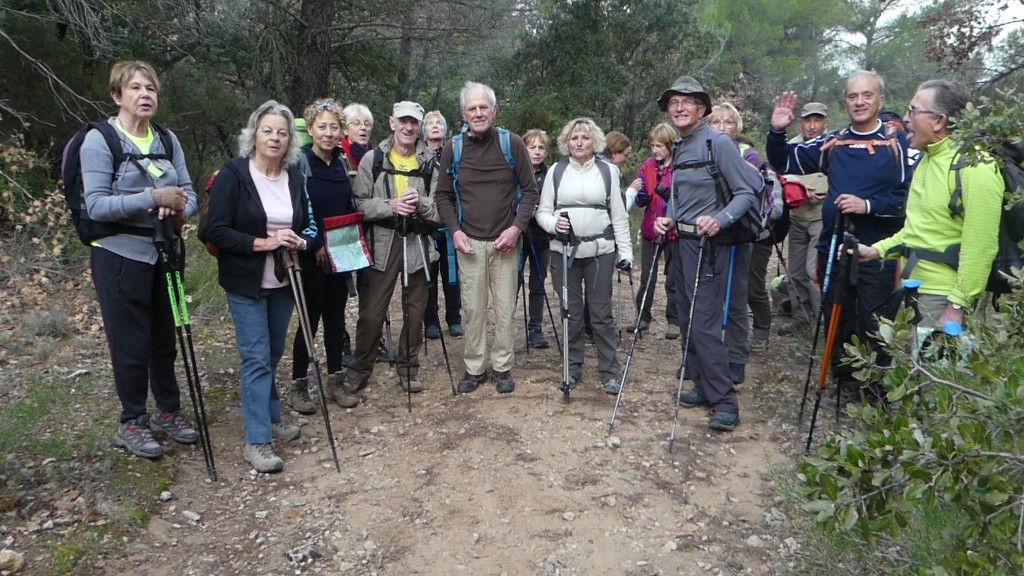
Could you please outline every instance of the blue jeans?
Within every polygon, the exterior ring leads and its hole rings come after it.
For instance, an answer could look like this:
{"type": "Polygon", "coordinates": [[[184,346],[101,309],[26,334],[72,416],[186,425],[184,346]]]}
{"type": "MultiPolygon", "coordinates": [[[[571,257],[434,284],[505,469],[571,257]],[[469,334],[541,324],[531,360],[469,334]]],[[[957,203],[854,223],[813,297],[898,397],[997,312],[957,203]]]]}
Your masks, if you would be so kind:
{"type": "Polygon", "coordinates": [[[281,421],[281,406],[275,382],[276,368],[284,352],[286,335],[293,308],[293,300],[290,287],[262,290],[259,297],[254,299],[227,292],[227,303],[236,328],[236,343],[241,359],[241,402],[245,432],[245,442],[251,444],[269,443],[272,439],[271,423],[281,421]]]}

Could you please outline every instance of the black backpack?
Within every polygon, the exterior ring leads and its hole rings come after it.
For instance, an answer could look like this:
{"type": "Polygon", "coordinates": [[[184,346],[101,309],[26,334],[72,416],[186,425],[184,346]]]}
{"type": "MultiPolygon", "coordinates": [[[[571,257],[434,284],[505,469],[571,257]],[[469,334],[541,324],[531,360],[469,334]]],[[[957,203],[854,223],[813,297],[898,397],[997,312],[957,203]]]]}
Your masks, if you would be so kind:
{"type": "Polygon", "coordinates": [[[152,236],[152,229],[136,227],[125,224],[93,221],[89,218],[85,204],[80,159],[80,150],[86,136],[90,130],[97,129],[103,137],[113,157],[113,172],[115,179],[121,165],[126,161],[137,161],[143,159],[172,159],[174,154],[173,142],[168,130],[154,121],[150,124],[162,143],[165,152],[158,154],[128,154],[124,152],[117,129],[105,120],[90,123],[75,134],[64,148],[61,165],[61,177],[64,196],[80,241],[87,246],[98,239],[123,233],[145,236],[152,236]]]}

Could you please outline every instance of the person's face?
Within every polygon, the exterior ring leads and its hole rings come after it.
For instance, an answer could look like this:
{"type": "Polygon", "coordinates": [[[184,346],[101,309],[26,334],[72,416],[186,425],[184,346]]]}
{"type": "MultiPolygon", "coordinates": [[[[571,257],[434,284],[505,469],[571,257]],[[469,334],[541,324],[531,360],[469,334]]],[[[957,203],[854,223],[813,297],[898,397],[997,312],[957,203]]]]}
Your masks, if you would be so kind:
{"type": "Polygon", "coordinates": [[[695,96],[673,93],[668,101],[666,109],[666,113],[673,124],[681,134],[687,134],[695,128],[703,117],[706,108],[701,100],[695,96]]]}
{"type": "Polygon", "coordinates": [[[844,99],[844,104],[852,123],[859,125],[866,125],[877,121],[879,112],[883,107],[885,100],[877,82],[871,76],[858,76],[847,84],[844,99]]]}
{"type": "Polygon", "coordinates": [[[478,137],[483,136],[492,126],[496,111],[492,107],[484,90],[479,89],[468,92],[465,101],[465,106],[461,113],[463,119],[468,125],[470,130],[478,137]]]}
{"type": "Polygon", "coordinates": [[[632,152],[632,147],[630,146],[621,151],[611,153],[609,159],[615,166],[621,169],[627,164],[632,152]]]}
{"type": "Polygon", "coordinates": [[[907,135],[910,147],[920,150],[925,150],[927,146],[941,140],[945,137],[944,127],[941,121],[942,115],[933,112],[934,94],[934,89],[926,89],[917,92],[912,99],[904,118],[907,129],[907,135]]]}
{"type": "Polygon", "coordinates": [[[128,82],[121,86],[120,93],[112,93],[111,96],[120,109],[133,117],[143,119],[151,119],[156,113],[158,102],[158,93],[155,84],[140,72],[136,71],[128,82]]]}
{"type": "Polygon", "coordinates": [[[368,118],[361,117],[357,117],[347,121],[346,126],[346,134],[350,141],[365,145],[369,143],[371,133],[373,124],[368,118]]]}
{"type": "Polygon", "coordinates": [[[409,116],[399,118],[389,117],[389,123],[394,135],[396,144],[404,148],[409,148],[414,147],[420,133],[420,121],[413,117],[409,116]]]}
{"type": "Polygon", "coordinates": [[[801,119],[801,130],[805,140],[810,140],[816,138],[821,135],[827,130],[829,120],[825,117],[817,114],[813,114],[801,119]]]}
{"type": "Polygon", "coordinates": [[[724,108],[720,108],[711,114],[708,119],[708,124],[712,127],[726,134],[731,138],[735,139],[738,131],[738,120],[732,112],[724,108]]]}
{"type": "Polygon", "coordinates": [[[256,138],[254,154],[269,166],[280,165],[288,149],[289,142],[288,121],[283,117],[276,114],[265,114],[259,121],[256,131],[256,138]]]}
{"type": "Polygon", "coordinates": [[[307,130],[313,141],[313,145],[318,151],[329,152],[336,147],[341,136],[341,123],[338,117],[334,112],[326,111],[317,114],[312,125],[307,126],[307,130]]]}
{"type": "Polygon", "coordinates": [[[432,116],[424,123],[425,131],[425,135],[427,139],[443,139],[445,136],[445,127],[444,122],[440,117],[432,116]]]}
{"type": "Polygon", "coordinates": [[[670,157],[670,150],[662,143],[658,141],[651,141],[650,143],[652,154],[659,163],[663,162],[670,157]]]}
{"type": "Polygon", "coordinates": [[[548,151],[545,143],[539,139],[537,139],[532,141],[527,147],[531,163],[535,167],[536,167],[543,163],[547,156],[548,151]]]}
{"type": "Polygon", "coordinates": [[[594,152],[594,143],[589,131],[581,128],[575,130],[571,133],[568,141],[570,156],[579,163],[583,163],[590,160],[593,156],[594,152]]]}

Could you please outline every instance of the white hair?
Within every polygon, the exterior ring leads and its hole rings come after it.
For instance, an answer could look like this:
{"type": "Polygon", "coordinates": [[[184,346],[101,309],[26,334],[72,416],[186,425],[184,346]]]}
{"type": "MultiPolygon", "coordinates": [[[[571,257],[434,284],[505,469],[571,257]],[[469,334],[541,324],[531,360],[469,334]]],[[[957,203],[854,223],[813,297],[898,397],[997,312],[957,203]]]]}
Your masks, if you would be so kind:
{"type": "Polygon", "coordinates": [[[289,140],[287,150],[281,166],[286,167],[296,163],[301,153],[301,142],[295,127],[295,117],[288,107],[273,100],[268,100],[257,108],[250,116],[247,125],[242,130],[238,138],[239,156],[248,158],[252,156],[255,149],[256,131],[263,116],[270,114],[280,116],[286,120],[289,140]]]}

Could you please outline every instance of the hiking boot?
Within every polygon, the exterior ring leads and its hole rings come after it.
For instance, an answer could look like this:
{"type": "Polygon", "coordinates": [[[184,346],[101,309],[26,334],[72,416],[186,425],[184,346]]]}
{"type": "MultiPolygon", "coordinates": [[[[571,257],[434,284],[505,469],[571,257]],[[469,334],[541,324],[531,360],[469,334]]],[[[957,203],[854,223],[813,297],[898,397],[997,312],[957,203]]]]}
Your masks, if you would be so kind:
{"type": "Polygon", "coordinates": [[[266,473],[278,472],[282,470],[284,466],[283,460],[276,455],[270,443],[260,444],[250,444],[246,443],[243,453],[243,459],[247,462],[252,465],[257,472],[266,473]]]}
{"type": "Polygon", "coordinates": [[[464,333],[463,327],[460,323],[456,323],[449,326],[449,332],[451,336],[455,338],[459,338],[463,337],[464,333]]]}
{"type": "Polygon", "coordinates": [[[377,352],[376,363],[391,363],[392,356],[383,339],[379,343],[377,352]]]}
{"type": "Polygon", "coordinates": [[[286,441],[290,441],[298,439],[301,435],[301,427],[294,425],[287,425],[282,421],[271,424],[272,439],[286,441]]]}
{"type": "MultiPolygon", "coordinates": [[[[642,332],[648,330],[650,325],[650,322],[646,320],[641,320],[639,324],[639,330],[642,332]]],[[[636,331],[637,325],[635,324],[627,328],[628,332],[632,333],[636,331]]]]}
{"type": "Polygon", "coordinates": [[[293,379],[287,398],[289,405],[297,412],[305,415],[314,414],[316,411],[316,406],[310,396],[308,389],[308,381],[306,377],[293,379]]]}
{"type": "Polygon", "coordinates": [[[722,431],[732,431],[740,423],[740,419],[738,413],[731,412],[727,412],[716,410],[709,421],[709,428],[713,430],[722,431]]]}
{"type": "Polygon", "coordinates": [[[115,445],[122,448],[139,457],[155,459],[161,457],[163,452],[162,447],[155,441],[147,424],[138,420],[130,420],[120,425],[114,437],[115,445]]]}
{"type": "Polygon", "coordinates": [[[670,340],[674,340],[680,338],[681,334],[679,326],[673,323],[669,323],[665,330],[665,338],[670,340]]]}
{"type": "MultiPolygon", "coordinates": [[[[326,399],[335,402],[340,408],[353,408],[358,406],[360,400],[345,383],[345,379],[342,373],[333,373],[328,375],[327,381],[324,391],[326,399]]],[[[363,386],[360,390],[366,386],[363,386]]]]}
{"type": "Polygon", "coordinates": [[[399,376],[399,384],[403,390],[413,394],[422,392],[425,388],[419,380],[417,374],[412,374],[408,381],[407,385],[405,375],[404,373],[399,376]]]}
{"type": "Polygon", "coordinates": [[[610,378],[605,380],[602,386],[604,392],[608,394],[615,395],[619,394],[621,388],[621,384],[616,378],[610,378]]]}
{"type": "Polygon", "coordinates": [[[531,346],[537,349],[546,349],[550,347],[549,343],[544,336],[542,332],[538,331],[534,331],[529,334],[529,341],[531,346]]]}
{"type": "Polygon", "coordinates": [[[768,347],[768,337],[757,336],[753,336],[750,341],[750,350],[757,353],[766,351],[768,347]]]}
{"type": "Polygon", "coordinates": [[[458,392],[463,394],[470,393],[476,390],[479,386],[487,381],[487,371],[480,375],[471,375],[470,373],[466,372],[458,384],[457,389],[458,392]]]}
{"type": "Polygon", "coordinates": [[[580,374],[574,374],[570,373],[568,382],[560,382],[557,388],[563,391],[567,389],[571,390],[574,389],[577,383],[581,376],[580,374]]]}
{"type": "Polygon", "coordinates": [[[687,408],[701,407],[710,405],[710,403],[701,391],[696,388],[692,390],[683,392],[678,396],[677,401],[679,406],[687,408]]]}
{"type": "Polygon", "coordinates": [[[428,325],[425,330],[425,337],[428,339],[435,340],[440,339],[441,335],[440,328],[436,325],[428,325]]]}
{"type": "Polygon", "coordinates": [[[165,433],[173,440],[179,443],[186,444],[190,444],[194,443],[198,440],[199,436],[198,432],[188,423],[179,411],[171,413],[164,413],[159,411],[148,419],[149,429],[154,432],[161,431],[165,433]]]}
{"type": "Polygon", "coordinates": [[[510,393],[514,391],[515,387],[515,382],[510,370],[505,372],[497,371],[494,372],[494,376],[496,387],[496,391],[499,393],[510,393]]]}
{"type": "Polygon", "coordinates": [[[807,322],[800,320],[794,320],[782,325],[777,329],[776,333],[781,336],[790,336],[799,334],[811,328],[807,322]]]}
{"type": "Polygon", "coordinates": [[[351,338],[347,331],[343,333],[342,340],[342,358],[341,363],[343,367],[347,367],[354,359],[351,346],[351,338]]]}
{"type": "Polygon", "coordinates": [[[732,384],[739,384],[745,382],[745,364],[729,362],[729,367],[732,384]]]}

